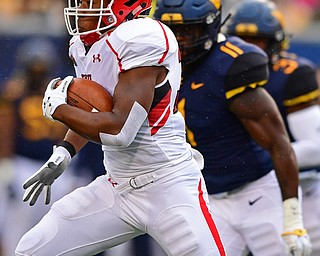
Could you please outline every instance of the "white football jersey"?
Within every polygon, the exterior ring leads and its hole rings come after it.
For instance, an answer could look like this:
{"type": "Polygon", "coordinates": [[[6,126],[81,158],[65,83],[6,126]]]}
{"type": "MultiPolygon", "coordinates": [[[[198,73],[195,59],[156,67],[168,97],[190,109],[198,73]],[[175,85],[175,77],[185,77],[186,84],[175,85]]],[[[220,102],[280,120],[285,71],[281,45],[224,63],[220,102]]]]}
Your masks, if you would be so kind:
{"type": "Polygon", "coordinates": [[[93,45],[87,53],[79,37],[73,37],[70,41],[69,53],[74,62],[76,76],[96,81],[102,85],[113,95],[118,79],[119,73],[133,68],[145,66],[164,66],[169,71],[166,80],[156,87],[153,103],[147,118],[139,130],[133,142],[126,148],[108,145],[103,145],[104,157],[104,162],[107,170],[112,176],[121,178],[134,176],[156,170],[162,167],[184,162],[191,157],[190,147],[185,138],[185,125],[183,117],[175,108],[177,93],[180,87],[181,68],[178,45],[174,35],[168,27],[158,21],[147,18],[141,18],[123,23],[110,34],[106,35],[93,45]]]}

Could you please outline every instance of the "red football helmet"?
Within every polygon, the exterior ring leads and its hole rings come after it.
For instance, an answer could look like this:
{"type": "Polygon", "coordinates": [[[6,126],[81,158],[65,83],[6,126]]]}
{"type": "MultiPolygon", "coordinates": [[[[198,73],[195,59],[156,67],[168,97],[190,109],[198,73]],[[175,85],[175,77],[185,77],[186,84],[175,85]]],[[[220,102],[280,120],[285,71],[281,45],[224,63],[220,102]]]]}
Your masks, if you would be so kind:
{"type": "Polygon", "coordinates": [[[152,0],[111,0],[110,2],[107,0],[100,0],[100,8],[93,7],[94,0],[88,0],[88,8],[84,8],[79,4],[79,0],[68,0],[68,7],[64,9],[64,14],[66,26],[68,31],[71,36],[79,35],[85,45],[91,45],[95,42],[100,38],[101,34],[115,27],[128,20],[131,20],[143,14],[147,15],[151,8],[151,4],[152,0]],[[87,16],[95,17],[99,17],[96,28],[88,31],[81,32],[79,31],[78,20],[79,17],[89,17],[87,16]]]}

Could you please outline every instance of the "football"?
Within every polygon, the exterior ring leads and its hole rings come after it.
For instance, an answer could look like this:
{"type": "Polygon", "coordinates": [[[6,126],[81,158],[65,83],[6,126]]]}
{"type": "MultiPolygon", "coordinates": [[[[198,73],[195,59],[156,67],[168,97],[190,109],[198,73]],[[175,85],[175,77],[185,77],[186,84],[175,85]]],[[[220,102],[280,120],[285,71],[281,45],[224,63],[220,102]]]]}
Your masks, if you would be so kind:
{"type": "MultiPolygon", "coordinates": [[[[103,86],[96,82],[91,80],[79,78],[74,78],[72,83],[69,85],[67,95],[67,102],[69,105],[77,107],[90,112],[110,112],[113,107],[113,100],[110,94],[103,86]]],[[[60,80],[55,87],[58,87],[61,82],[60,80]]]]}

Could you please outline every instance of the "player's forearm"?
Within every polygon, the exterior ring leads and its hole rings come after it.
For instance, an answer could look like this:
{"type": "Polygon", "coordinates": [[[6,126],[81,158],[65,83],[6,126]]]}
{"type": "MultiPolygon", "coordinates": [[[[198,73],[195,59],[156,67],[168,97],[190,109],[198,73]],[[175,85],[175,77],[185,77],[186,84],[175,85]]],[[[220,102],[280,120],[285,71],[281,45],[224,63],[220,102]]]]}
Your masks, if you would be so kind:
{"type": "Polygon", "coordinates": [[[65,104],[58,107],[54,113],[54,118],[65,124],[67,126],[73,131],[88,140],[95,141],[93,142],[101,143],[100,138],[100,132],[103,132],[111,134],[117,134],[121,129],[124,123],[116,122],[116,116],[112,112],[108,113],[104,113],[100,112],[94,113],[88,112],[65,104]]]}
{"type": "Polygon", "coordinates": [[[78,152],[87,144],[88,140],[80,135],[69,129],[64,138],[64,141],[66,141],[73,145],[73,148],[74,146],[76,152],[78,152]]]}
{"type": "Polygon", "coordinates": [[[294,153],[292,148],[288,142],[282,142],[284,143],[277,146],[270,152],[272,158],[273,164],[278,180],[282,195],[283,200],[294,197],[298,197],[298,169],[294,153]]]}

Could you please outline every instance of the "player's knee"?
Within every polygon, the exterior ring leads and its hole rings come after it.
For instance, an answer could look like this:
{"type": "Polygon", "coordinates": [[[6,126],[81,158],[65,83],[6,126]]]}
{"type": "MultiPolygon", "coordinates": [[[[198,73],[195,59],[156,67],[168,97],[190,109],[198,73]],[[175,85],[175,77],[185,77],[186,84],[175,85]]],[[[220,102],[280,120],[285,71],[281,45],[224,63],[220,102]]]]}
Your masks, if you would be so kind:
{"type": "Polygon", "coordinates": [[[15,253],[16,256],[27,256],[27,254],[21,253],[20,252],[16,250],[15,253]]]}
{"type": "Polygon", "coordinates": [[[161,214],[158,219],[156,225],[156,234],[160,239],[165,250],[171,255],[217,255],[217,248],[215,247],[213,238],[208,227],[205,222],[200,221],[196,221],[197,215],[201,220],[201,217],[197,211],[193,208],[188,206],[181,206],[176,208],[170,209],[161,214]]]}
{"type": "Polygon", "coordinates": [[[38,224],[24,235],[19,242],[16,248],[15,253],[17,256],[35,256],[39,255],[36,252],[47,244],[52,240],[57,233],[58,229],[58,224],[57,226],[56,221],[47,214],[38,224]],[[42,227],[45,226],[45,228],[42,227]]]}
{"type": "Polygon", "coordinates": [[[251,251],[252,251],[253,255],[262,255],[260,256],[267,255],[265,256],[271,255],[280,256],[285,255],[284,249],[285,249],[283,241],[276,227],[270,223],[265,223],[262,225],[258,226],[254,229],[251,229],[248,236],[247,237],[249,246],[251,251]],[[266,238],[266,234],[268,234],[267,239],[266,238]]]}
{"type": "Polygon", "coordinates": [[[19,242],[17,246],[15,251],[15,255],[20,256],[29,256],[34,255],[34,249],[38,243],[39,242],[39,238],[35,232],[32,231],[34,230],[31,230],[23,236],[19,242]]]}

